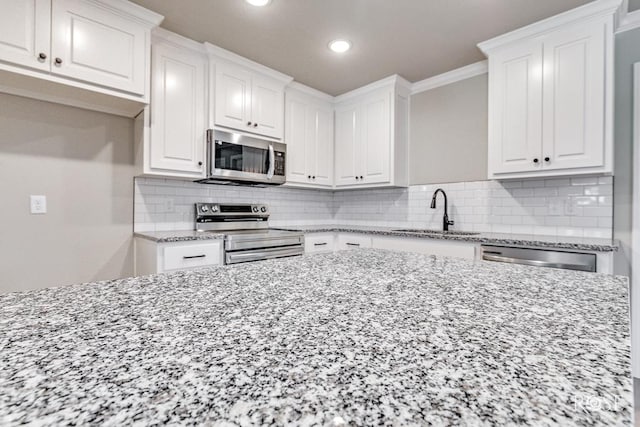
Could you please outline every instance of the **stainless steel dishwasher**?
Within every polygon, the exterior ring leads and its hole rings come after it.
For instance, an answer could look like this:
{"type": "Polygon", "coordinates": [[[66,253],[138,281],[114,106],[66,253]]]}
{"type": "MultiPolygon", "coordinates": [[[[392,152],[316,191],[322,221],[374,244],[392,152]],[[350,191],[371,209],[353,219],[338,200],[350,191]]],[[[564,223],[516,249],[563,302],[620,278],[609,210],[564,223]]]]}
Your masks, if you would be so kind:
{"type": "Polygon", "coordinates": [[[556,268],[592,272],[596,272],[596,254],[571,251],[567,250],[557,250],[537,249],[514,247],[491,245],[481,245],[481,256],[483,260],[490,261],[544,267],[556,268]]]}

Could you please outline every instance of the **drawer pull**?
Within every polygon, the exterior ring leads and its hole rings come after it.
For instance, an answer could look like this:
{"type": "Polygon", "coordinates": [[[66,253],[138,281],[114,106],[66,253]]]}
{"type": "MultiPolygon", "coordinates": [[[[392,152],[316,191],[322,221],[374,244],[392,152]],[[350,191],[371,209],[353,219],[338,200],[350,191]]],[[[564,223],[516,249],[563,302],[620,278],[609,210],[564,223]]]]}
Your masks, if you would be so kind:
{"type": "Polygon", "coordinates": [[[314,246],[325,246],[328,244],[325,242],[323,243],[314,243],[314,246]]]}
{"type": "Polygon", "coordinates": [[[346,245],[349,246],[353,246],[358,247],[361,245],[357,243],[353,243],[347,242],[346,245]]]}
{"type": "Polygon", "coordinates": [[[204,258],[207,256],[204,254],[200,254],[202,255],[185,256],[183,256],[183,259],[191,259],[204,258]]]}

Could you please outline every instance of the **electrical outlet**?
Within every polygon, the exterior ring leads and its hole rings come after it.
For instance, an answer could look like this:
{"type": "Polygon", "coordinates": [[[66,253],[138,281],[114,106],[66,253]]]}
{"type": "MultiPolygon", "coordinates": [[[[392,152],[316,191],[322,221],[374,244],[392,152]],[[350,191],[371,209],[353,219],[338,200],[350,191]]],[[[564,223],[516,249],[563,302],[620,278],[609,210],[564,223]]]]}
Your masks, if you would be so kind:
{"type": "Polygon", "coordinates": [[[565,200],[565,215],[571,216],[576,215],[576,207],[574,202],[572,198],[565,200]]]}
{"type": "Polygon", "coordinates": [[[165,212],[168,213],[172,213],[175,211],[174,200],[171,198],[169,198],[165,200],[165,212]]]}
{"type": "Polygon", "coordinates": [[[30,195],[30,210],[31,214],[47,214],[47,209],[46,196],[42,195],[30,195]]]}

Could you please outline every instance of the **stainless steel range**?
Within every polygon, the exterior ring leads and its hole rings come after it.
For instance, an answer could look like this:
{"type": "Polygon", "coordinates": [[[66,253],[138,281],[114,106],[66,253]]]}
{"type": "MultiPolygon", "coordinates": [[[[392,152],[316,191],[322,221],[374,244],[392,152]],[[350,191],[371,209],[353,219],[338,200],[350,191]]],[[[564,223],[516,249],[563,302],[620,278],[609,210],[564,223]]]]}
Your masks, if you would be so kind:
{"type": "Polygon", "coordinates": [[[221,233],[225,235],[225,241],[224,245],[225,253],[224,259],[226,264],[231,264],[276,258],[302,255],[304,251],[304,233],[272,229],[268,226],[269,210],[266,205],[242,204],[196,203],[196,231],[221,233]]]}

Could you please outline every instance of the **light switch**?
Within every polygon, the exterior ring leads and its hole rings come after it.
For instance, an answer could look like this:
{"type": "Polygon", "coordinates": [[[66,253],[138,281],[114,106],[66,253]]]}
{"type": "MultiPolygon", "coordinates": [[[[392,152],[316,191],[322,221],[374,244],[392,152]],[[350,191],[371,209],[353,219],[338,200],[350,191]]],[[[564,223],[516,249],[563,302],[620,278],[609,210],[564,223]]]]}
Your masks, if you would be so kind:
{"type": "Polygon", "coordinates": [[[42,195],[30,195],[30,208],[31,214],[46,214],[47,210],[46,201],[46,196],[42,195]]]}

